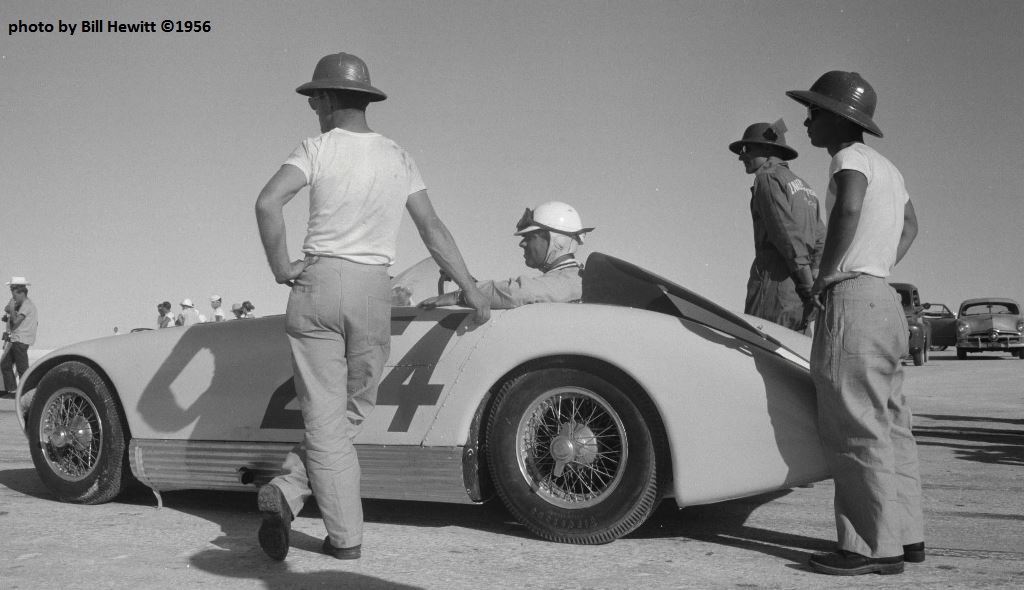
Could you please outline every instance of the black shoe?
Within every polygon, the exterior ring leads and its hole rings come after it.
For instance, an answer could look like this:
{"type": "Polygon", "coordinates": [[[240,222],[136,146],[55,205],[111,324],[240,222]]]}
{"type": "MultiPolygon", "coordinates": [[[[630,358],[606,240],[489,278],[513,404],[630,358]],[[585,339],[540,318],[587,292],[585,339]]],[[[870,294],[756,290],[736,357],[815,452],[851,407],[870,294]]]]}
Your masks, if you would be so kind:
{"type": "Polygon", "coordinates": [[[345,548],[340,548],[334,547],[330,541],[330,537],[328,535],[324,540],[322,547],[324,553],[337,559],[346,560],[350,560],[359,559],[361,556],[361,545],[345,548]]]}
{"type": "Polygon", "coordinates": [[[903,552],[904,550],[903,558],[905,562],[914,563],[920,563],[925,561],[925,549],[924,542],[920,542],[908,545],[903,545],[903,552]]]}
{"type": "Polygon", "coordinates": [[[903,573],[904,569],[904,560],[902,556],[879,558],[871,558],[855,553],[843,550],[832,553],[817,555],[810,559],[809,566],[816,571],[832,575],[858,575],[870,573],[876,573],[884,575],[903,573]]]}
{"type": "Polygon", "coordinates": [[[258,532],[259,545],[268,556],[280,562],[286,558],[289,548],[290,527],[293,517],[290,507],[280,489],[272,484],[265,484],[258,490],[258,508],[264,518],[258,532]]]}

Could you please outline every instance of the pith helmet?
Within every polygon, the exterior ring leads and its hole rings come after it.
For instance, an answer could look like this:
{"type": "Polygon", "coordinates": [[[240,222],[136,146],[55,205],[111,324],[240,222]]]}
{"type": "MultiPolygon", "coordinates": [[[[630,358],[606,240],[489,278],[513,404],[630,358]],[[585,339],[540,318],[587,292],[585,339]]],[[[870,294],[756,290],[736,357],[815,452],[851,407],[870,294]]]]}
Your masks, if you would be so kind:
{"type": "Polygon", "coordinates": [[[819,77],[808,91],[787,91],[786,95],[805,105],[819,107],[854,122],[868,132],[879,137],[883,136],[881,131],[872,119],[878,98],[871,85],[856,72],[830,71],[819,77]]]}
{"type": "Polygon", "coordinates": [[[343,52],[335,54],[330,54],[320,59],[315,68],[311,81],[301,85],[295,91],[306,96],[312,96],[315,91],[329,89],[355,91],[367,94],[371,102],[384,100],[388,97],[385,93],[371,85],[369,72],[366,63],[357,56],[343,52]]]}
{"type": "Polygon", "coordinates": [[[747,127],[741,140],[733,142],[729,145],[729,150],[738,155],[742,154],[744,146],[752,144],[770,146],[775,149],[779,157],[786,161],[798,157],[797,151],[787,145],[783,134],[788,130],[781,118],[774,123],[770,124],[765,122],[753,124],[747,127]]]}

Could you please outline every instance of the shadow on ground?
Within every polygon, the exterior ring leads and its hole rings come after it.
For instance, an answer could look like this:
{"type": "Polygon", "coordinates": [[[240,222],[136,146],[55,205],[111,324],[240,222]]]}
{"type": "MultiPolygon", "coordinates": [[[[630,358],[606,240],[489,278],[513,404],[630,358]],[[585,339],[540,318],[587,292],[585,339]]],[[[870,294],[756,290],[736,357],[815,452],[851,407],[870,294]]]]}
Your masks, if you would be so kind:
{"type": "Polygon", "coordinates": [[[810,537],[750,526],[746,524],[752,512],[760,506],[789,494],[790,489],[757,496],[702,506],[696,506],[679,509],[671,499],[665,501],[645,524],[626,538],[674,538],[687,539],[755,551],[781,559],[791,561],[802,566],[813,553],[833,550],[834,540],[810,537]]]}

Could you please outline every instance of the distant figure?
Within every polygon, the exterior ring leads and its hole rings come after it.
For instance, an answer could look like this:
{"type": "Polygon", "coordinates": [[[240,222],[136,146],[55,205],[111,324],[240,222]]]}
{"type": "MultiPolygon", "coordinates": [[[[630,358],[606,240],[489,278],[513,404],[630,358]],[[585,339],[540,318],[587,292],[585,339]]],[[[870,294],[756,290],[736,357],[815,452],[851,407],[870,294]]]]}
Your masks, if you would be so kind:
{"type": "Polygon", "coordinates": [[[222,308],[222,298],[218,295],[211,295],[210,300],[211,307],[213,310],[213,317],[212,321],[217,322],[225,321],[225,314],[222,308]]]}
{"type": "Polygon", "coordinates": [[[244,311],[242,303],[233,303],[231,309],[234,316],[233,319],[244,319],[244,311]]]}
{"type": "Polygon", "coordinates": [[[115,335],[119,335],[119,329],[116,325],[113,329],[113,334],[115,335]]]}
{"type": "Polygon", "coordinates": [[[172,327],[176,325],[176,319],[172,311],[172,305],[167,300],[157,305],[158,314],[157,325],[157,329],[172,327]]]}
{"type": "Polygon", "coordinates": [[[255,312],[254,314],[255,306],[249,301],[245,301],[242,303],[243,317],[246,319],[251,319],[256,317],[255,312]]]}
{"type": "Polygon", "coordinates": [[[38,312],[35,305],[28,297],[28,287],[30,283],[23,277],[16,276],[6,283],[10,288],[12,297],[9,303],[5,306],[3,318],[5,329],[3,336],[4,346],[0,366],[4,387],[4,397],[13,397],[16,391],[18,382],[15,376],[15,368],[19,379],[29,367],[28,350],[35,342],[38,323],[38,312]]]}
{"type": "Polygon", "coordinates": [[[188,297],[180,303],[182,309],[175,321],[175,325],[187,327],[201,322],[201,317],[199,313],[194,307],[193,302],[188,297]]]}
{"type": "MultiPolygon", "coordinates": [[[[519,245],[523,250],[524,262],[528,268],[540,270],[543,274],[536,276],[521,276],[504,280],[488,280],[477,282],[477,288],[490,300],[491,309],[508,309],[531,303],[546,302],[566,302],[579,300],[582,296],[582,265],[575,258],[576,247],[583,242],[582,236],[595,228],[585,228],[577,211],[571,206],[563,202],[551,201],[527,210],[517,224],[514,235],[521,237],[519,245]]],[[[422,300],[418,307],[429,309],[442,306],[465,305],[461,290],[422,300]]]]}
{"type": "Polygon", "coordinates": [[[811,299],[811,288],[817,272],[825,239],[825,226],[821,219],[817,195],[804,181],[790,170],[788,161],[797,158],[797,151],[785,144],[785,123],[780,119],[774,123],[755,123],[746,129],[741,139],[730,144],[729,149],[738,155],[748,174],[754,175],[754,183],[751,189],[750,210],[753,222],[755,257],[750,269],[744,312],[801,332],[807,331],[814,305],[811,299]]]}

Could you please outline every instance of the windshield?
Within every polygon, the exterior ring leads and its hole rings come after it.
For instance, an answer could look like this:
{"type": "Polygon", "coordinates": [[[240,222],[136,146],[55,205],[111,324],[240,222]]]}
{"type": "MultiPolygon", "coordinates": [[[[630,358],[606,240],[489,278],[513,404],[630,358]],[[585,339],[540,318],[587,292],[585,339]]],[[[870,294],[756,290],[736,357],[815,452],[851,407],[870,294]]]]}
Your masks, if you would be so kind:
{"type": "Polygon", "coordinates": [[[964,316],[993,314],[1007,314],[1018,315],[1018,309],[1015,305],[1006,303],[981,303],[965,306],[960,315],[964,316]]]}
{"type": "MultiPolygon", "coordinates": [[[[392,307],[401,307],[414,306],[425,299],[439,294],[440,268],[432,258],[428,257],[391,278],[392,307]]],[[[448,281],[442,285],[445,292],[457,290],[457,286],[454,282],[448,281]]]]}

